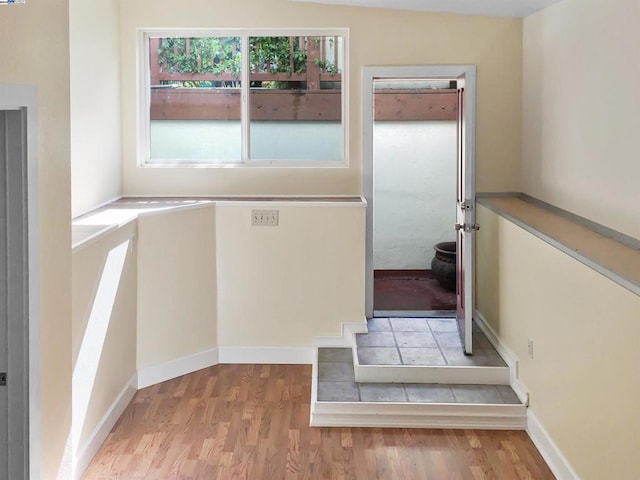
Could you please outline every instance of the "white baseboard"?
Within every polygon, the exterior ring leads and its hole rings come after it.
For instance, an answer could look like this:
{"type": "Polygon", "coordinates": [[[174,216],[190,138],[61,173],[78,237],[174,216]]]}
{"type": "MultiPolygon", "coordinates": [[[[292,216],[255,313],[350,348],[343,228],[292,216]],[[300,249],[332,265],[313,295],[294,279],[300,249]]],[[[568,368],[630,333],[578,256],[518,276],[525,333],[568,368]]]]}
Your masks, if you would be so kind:
{"type": "Polygon", "coordinates": [[[262,364],[312,364],[314,359],[316,349],[312,347],[219,347],[219,352],[218,359],[220,364],[230,364],[234,363],[245,364],[249,363],[262,364]]]}
{"type": "Polygon", "coordinates": [[[320,348],[329,348],[333,347],[344,348],[350,348],[353,344],[354,335],[357,333],[367,333],[368,331],[366,320],[365,318],[362,322],[346,322],[342,323],[342,332],[341,336],[320,336],[315,338],[314,342],[314,346],[320,348]]]}
{"type": "Polygon", "coordinates": [[[312,364],[316,348],[306,347],[219,347],[183,357],[158,365],[138,370],[138,389],[143,388],[206,368],[219,364],[244,363],[269,364],[312,364]]]}
{"type": "Polygon", "coordinates": [[[555,476],[559,480],[579,480],[579,477],[559,448],[537,418],[530,408],[527,413],[527,433],[541,454],[547,464],[555,476]]]}
{"type": "Polygon", "coordinates": [[[116,398],[86,441],[77,451],[73,467],[73,478],[79,480],[90,463],[98,450],[106,439],[111,430],[137,391],[137,376],[135,373],[116,398]]]}
{"type": "Polygon", "coordinates": [[[138,382],[137,387],[140,389],[206,368],[219,364],[219,348],[214,348],[166,362],[162,364],[145,368],[138,371],[138,382]]]}
{"type": "MultiPolygon", "coordinates": [[[[527,411],[527,433],[558,480],[579,480],[578,476],[560,450],[529,407],[527,411]]],[[[511,371],[511,387],[521,400],[528,406],[528,389],[518,377],[518,360],[516,355],[500,341],[497,335],[480,311],[474,311],[474,317],[477,324],[509,366],[511,371]]]]}
{"type": "Polygon", "coordinates": [[[518,377],[518,359],[511,349],[502,343],[498,336],[481,312],[475,310],[474,315],[476,323],[486,336],[489,341],[507,364],[510,370],[510,385],[520,400],[524,404],[528,406],[529,402],[529,395],[527,387],[522,383],[518,377]]]}

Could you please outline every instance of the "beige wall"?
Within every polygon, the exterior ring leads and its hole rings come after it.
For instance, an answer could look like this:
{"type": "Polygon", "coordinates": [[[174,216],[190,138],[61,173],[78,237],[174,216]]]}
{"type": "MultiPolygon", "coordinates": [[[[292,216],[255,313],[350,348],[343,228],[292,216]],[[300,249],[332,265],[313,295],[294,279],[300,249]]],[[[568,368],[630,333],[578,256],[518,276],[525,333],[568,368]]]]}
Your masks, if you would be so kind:
{"type": "Polygon", "coordinates": [[[477,217],[482,227],[478,235],[478,308],[498,333],[501,341],[513,351],[519,360],[519,376],[530,392],[530,407],[578,474],[584,480],[616,479],[634,480],[640,470],[640,440],[637,433],[640,429],[637,400],[640,395],[638,340],[640,336],[640,297],[619,286],[605,277],[480,205],[477,217]],[[534,341],[534,359],[529,359],[527,350],[528,338],[534,341]]]}
{"type": "Polygon", "coordinates": [[[523,155],[523,184],[526,193],[640,239],[640,192],[638,188],[640,139],[640,97],[635,79],[640,78],[640,55],[637,48],[640,43],[640,3],[636,0],[619,0],[612,2],[597,0],[565,0],[524,20],[523,155]]]}
{"type": "MultiPolygon", "coordinates": [[[[78,397],[83,398],[90,392],[88,408],[77,417],[73,417],[73,429],[78,435],[74,451],[84,446],[88,437],[94,430],[108,410],[136,373],[136,315],[137,261],[134,243],[130,242],[121,275],[108,277],[102,273],[110,270],[115,265],[106,265],[109,253],[115,248],[134,237],[136,232],[135,222],[111,233],[85,247],[74,250],[72,258],[72,316],[73,320],[72,355],[74,370],[86,367],[77,363],[79,351],[82,345],[98,345],[93,352],[99,360],[95,377],[73,384],[74,402],[78,397]],[[96,302],[96,294],[102,278],[103,286],[117,282],[117,292],[103,342],[95,336],[96,324],[87,327],[94,304],[101,306],[103,302],[96,302]]],[[[111,262],[118,263],[114,258],[109,258],[111,262]]]]}
{"type": "Polygon", "coordinates": [[[144,215],[138,219],[139,245],[138,266],[138,322],[137,369],[143,369],[217,347],[216,322],[216,218],[214,206],[144,215]]]}
{"type": "Polygon", "coordinates": [[[494,18],[292,3],[285,0],[268,0],[257,2],[242,0],[226,3],[223,7],[209,0],[185,0],[178,5],[172,0],[129,0],[121,2],[124,187],[125,194],[265,194],[359,194],[361,190],[361,69],[366,65],[476,64],[478,68],[478,189],[482,191],[517,190],[520,186],[522,52],[521,47],[522,21],[518,19],[494,18]],[[160,169],[136,168],[137,109],[138,101],[136,90],[138,66],[136,53],[137,31],[138,27],[350,27],[349,133],[350,137],[350,168],[296,169],[229,168],[225,169],[160,169]]]}
{"type": "Polygon", "coordinates": [[[42,369],[42,478],[54,479],[61,466],[70,431],[71,417],[71,285],[69,148],[69,83],[68,0],[48,0],[44,2],[35,1],[20,6],[2,7],[0,14],[0,43],[4,46],[0,51],[0,82],[32,84],[38,87],[38,140],[40,201],[41,341],[42,369]]]}
{"type": "Polygon", "coordinates": [[[279,227],[251,226],[251,209],[265,206],[221,206],[217,207],[217,239],[216,243],[218,270],[218,333],[220,347],[259,346],[311,347],[316,336],[341,336],[341,322],[364,322],[364,279],[365,209],[360,207],[296,206],[276,207],[279,211],[279,227]]]}
{"type": "Polygon", "coordinates": [[[71,159],[72,217],[77,216],[121,195],[122,185],[122,160],[120,92],[120,63],[119,0],[95,0],[88,2],[81,0],[69,0],[71,107],[71,159]]]}

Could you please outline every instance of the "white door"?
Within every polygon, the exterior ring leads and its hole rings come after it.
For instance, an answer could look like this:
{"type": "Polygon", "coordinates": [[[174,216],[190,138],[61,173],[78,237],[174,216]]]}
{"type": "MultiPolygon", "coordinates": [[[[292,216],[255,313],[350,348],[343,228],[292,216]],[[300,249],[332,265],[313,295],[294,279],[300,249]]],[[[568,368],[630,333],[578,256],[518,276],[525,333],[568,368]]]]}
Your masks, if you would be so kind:
{"type": "Polygon", "coordinates": [[[27,169],[26,112],[24,108],[9,110],[0,110],[0,478],[15,479],[29,479],[29,457],[28,453],[29,425],[28,419],[29,399],[29,374],[28,343],[29,317],[28,290],[27,169]]]}
{"type": "Polygon", "coordinates": [[[466,91],[467,78],[461,76],[457,81],[458,103],[458,127],[457,194],[457,211],[455,228],[457,232],[457,305],[456,316],[465,354],[473,354],[472,332],[473,302],[473,258],[475,234],[477,227],[475,223],[475,198],[473,162],[474,155],[472,138],[473,134],[469,129],[470,117],[474,112],[475,105],[470,104],[466,91]]]}

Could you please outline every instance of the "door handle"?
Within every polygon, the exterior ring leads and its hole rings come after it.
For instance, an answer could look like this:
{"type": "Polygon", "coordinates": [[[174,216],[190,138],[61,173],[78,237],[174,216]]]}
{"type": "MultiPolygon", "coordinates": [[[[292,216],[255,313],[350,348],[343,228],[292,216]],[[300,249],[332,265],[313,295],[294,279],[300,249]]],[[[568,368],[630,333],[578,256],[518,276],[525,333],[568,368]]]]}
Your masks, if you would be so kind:
{"type": "Polygon", "coordinates": [[[455,230],[458,231],[462,230],[463,231],[468,232],[474,230],[476,231],[480,230],[480,225],[476,224],[455,224],[455,230]]]}

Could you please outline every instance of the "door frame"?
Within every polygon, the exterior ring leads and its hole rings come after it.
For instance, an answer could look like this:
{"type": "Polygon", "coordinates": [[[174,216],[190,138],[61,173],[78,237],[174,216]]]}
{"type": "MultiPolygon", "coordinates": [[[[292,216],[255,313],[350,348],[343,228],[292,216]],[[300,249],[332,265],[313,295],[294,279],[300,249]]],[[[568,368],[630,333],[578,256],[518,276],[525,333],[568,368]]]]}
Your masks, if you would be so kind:
{"type": "Polygon", "coordinates": [[[22,230],[24,236],[27,240],[20,252],[26,252],[25,262],[28,266],[23,272],[25,279],[25,310],[26,322],[22,321],[20,334],[24,341],[12,355],[16,358],[20,356],[27,365],[9,366],[7,373],[7,383],[11,386],[15,380],[12,369],[18,372],[28,371],[28,381],[24,381],[17,391],[9,389],[9,409],[19,401],[23,407],[15,421],[15,428],[21,428],[24,433],[24,442],[22,446],[23,460],[25,478],[41,478],[41,387],[40,314],[40,272],[39,249],[38,171],[37,150],[37,92],[35,87],[26,85],[0,84],[0,111],[17,110],[22,111],[22,135],[23,149],[22,181],[14,195],[21,197],[21,211],[11,217],[18,220],[7,227],[22,230]]]}
{"type": "MultiPolygon", "coordinates": [[[[371,318],[373,314],[374,285],[373,246],[374,183],[373,179],[374,171],[373,152],[374,98],[373,81],[378,78],[427,79],[450,79],[465,78],[466,107],[464,113],[464,119],[467,130],[466,147],[470,162],[470,167],[465,180],[469,197],[475,199],[475,165],[476,127],[476,73],[477,69],[475,65],[427,65],[425,66],[363,66],[362,81],[363,109],[362,113],[363,131],[362,147],[363,157],[363,181],[362,190],[367,203],[366,222],[365,299],[365,308],[366,318],[371,318]]],[[[473,268],[465,276],[466,291],[472,296],[474,275],[473,268]]],[[[475,260],[471,258],[472,268],[475,260]]]]}

